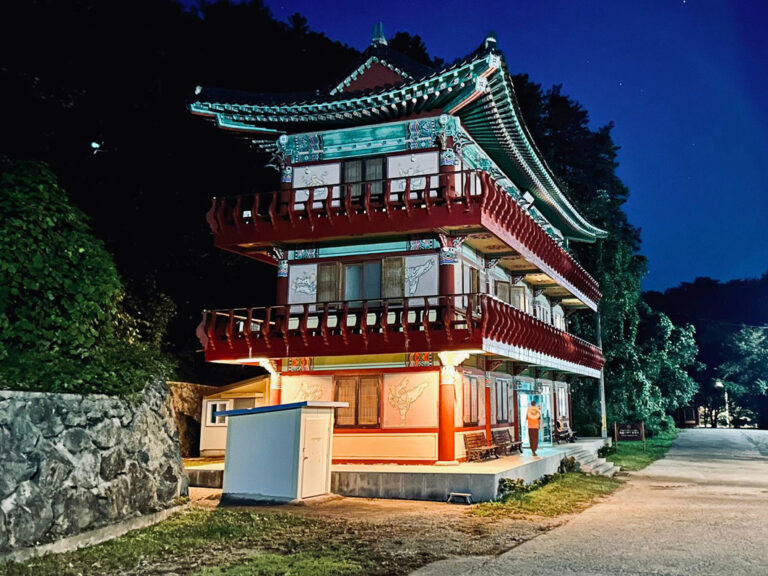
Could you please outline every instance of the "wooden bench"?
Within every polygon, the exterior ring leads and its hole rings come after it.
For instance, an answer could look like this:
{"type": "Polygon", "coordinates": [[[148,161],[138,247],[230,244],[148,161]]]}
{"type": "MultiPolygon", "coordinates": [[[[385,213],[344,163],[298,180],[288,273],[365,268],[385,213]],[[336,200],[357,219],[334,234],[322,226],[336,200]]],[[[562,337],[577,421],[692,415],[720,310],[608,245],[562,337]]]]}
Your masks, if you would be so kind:
{"type": "Polygon", "coordinates": [[[517,451],[522,452],[522,442],[513,440],[508,429],[501,430],[496,430],[492,431],[492,442],[499,447],[502,453],[511,454],[517,451]]]}
{"type": "Polygon", "coordinates": [[[498,458],[498,447],[494,444],[488,445],[484,433],[480,432],[470,433],[464,435],[464,439],[467,461],[480,460],[486,459],[492,455],[498,458]]]}
{"type": "Polygon", "coordinates": [[[568,422],[563,420],[558,420],[556,424],[554,433],[553,437],[555,442],[559,444],[561,441],[573,443],[576,438],[575,433],[571,430],[568,422]]]}

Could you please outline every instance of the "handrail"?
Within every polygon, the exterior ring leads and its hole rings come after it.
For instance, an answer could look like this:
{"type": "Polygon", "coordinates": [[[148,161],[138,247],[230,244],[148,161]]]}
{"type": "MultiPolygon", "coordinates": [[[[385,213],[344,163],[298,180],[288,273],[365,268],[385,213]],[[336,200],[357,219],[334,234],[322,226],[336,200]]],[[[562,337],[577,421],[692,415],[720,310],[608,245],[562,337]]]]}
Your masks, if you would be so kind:
{"type": "Polygon", "coordinates": [[[314,230],[323,219],[332,225],[340,218],[351,222],[363,219],[370,222],[374,213],[381,212],[389,221],[398,211],[411,218],[415,211],[422,210],[430,215],[437,208],[442,207],[450,214],[455,206],[461,206],[466,213],[472,213],[477,205],[490,221],[497,224],[501,239],[525,250],[539,259],[540,263],[596,305],[601,297],[598,284],[580,264],[567,252],[484,170],[458,170],[453,172],[401,176],[350,183],[293,188],[278,191],[214,198],[206,218],[214,235],[227,228],[233,228],[239,233],[247,229],[257,232],[264,226],[292,233],[300,226],[314,230]],[[392,183],[403,183],[396,187],[392,183]]]}
{"type": "Polygon", "coordinates": [[[600,349],[587,341],[556,328],[490,295],[477,293],[323,302],[218,310],[205,310],[197,334],[206,350],[215,350],[220,346],[231,349],[237,341],[246,341],[250,349],[262,342],[268,350],[284,344],[287,351],[294,343],[309,348],[314,341],[320,349],[329,347],[335,335],[347,347],[357,336],[365,349],[377,334],[388,344],[395,333],[402,337],[406,351],[417,336],[423,337],[421,344],[430,350],[433,342],[458,342],[485,338],[596,369],[602,368],[603,358],[600,349]]]}

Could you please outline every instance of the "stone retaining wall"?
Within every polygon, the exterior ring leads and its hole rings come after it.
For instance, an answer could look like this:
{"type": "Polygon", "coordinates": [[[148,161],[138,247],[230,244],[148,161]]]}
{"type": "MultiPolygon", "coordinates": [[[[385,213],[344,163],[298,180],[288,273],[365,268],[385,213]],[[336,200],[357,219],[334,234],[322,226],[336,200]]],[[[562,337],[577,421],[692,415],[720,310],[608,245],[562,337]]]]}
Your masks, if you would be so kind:
{"type": "Polygon", "coordinates": [[[148,386],[139,398],[130,400],[98,395],[79,395],[0,391],[0,556],[18,548],[55,541],[61,538],[169,507],[178,497],[187,495],[187,482],[180,455],[177,430],[166,385],[158,381],[148,386]]]}
{"type": "Polygon", "coordinates": [[[220,389],[216,387],[184,382],[168,382],[172,404],[178,430],[182,457],[187,458],[200,456],[200,449],[201,415],[204,396],[217,393],[220,389]]]}

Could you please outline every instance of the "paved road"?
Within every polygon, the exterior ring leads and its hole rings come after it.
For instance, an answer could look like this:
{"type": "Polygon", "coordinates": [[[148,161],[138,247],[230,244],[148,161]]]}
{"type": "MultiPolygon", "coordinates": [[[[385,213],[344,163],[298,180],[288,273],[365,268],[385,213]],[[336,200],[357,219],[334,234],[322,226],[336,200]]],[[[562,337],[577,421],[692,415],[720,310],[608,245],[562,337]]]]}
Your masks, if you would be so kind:
{"type": "Polygon", "coordinates": [[[420,576],[497,575],[563,576],[580,575],[691,575],[768,576],[768,431],[750,431],[698,429],[683,432],[665,458],[656,462],[641,472],[633,473],[629,484],[605,501],[577,516],[567,524],[527,542],[498,557],[449,559],[428,566],[415,573],[420,576]]]}

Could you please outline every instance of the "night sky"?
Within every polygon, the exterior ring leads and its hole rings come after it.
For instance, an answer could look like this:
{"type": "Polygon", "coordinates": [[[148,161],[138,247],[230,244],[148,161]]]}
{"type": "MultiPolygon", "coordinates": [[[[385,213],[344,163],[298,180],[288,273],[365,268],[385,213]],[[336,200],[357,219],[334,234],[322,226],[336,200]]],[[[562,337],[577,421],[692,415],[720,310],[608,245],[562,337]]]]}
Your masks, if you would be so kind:
{"type": "Polygon", "coordinates": [[[561,0],[474,2],[459,1],[419,2],[340,0],[324,3],[316,0],[266,1],[277,18],[283,20],[296,11],[307,17],[311,28],[362,50],[368,46],[372,24],[382,19],[388,37],[400,30],[421,35],[431,55],[450,61],[474,51],[490,29],[495,31],[511,72],[525,72],[545,87],[558,83],[590,112],[593,128],[614,121],[614,139],[621,148],[619,174],[632,191],[627,210],[632,223],[642,228],[643,252],[649,259],[649,273],[644,282],[644,289],[664,289],[703,275],[724,280],[762,275],[768,268],[768,2],[724,0],[595,1],[561,0]]]}

